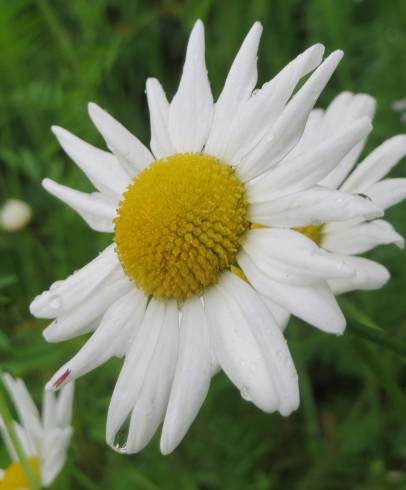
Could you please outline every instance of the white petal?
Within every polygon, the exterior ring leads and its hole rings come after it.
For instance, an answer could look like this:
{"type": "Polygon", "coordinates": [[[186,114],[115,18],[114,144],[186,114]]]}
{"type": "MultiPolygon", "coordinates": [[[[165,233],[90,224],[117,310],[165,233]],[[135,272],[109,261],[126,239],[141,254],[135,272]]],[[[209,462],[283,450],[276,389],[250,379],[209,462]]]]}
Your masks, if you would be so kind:
{"type": "MultiPolygon", "coordinates": [[[[358,119],[364,115],[372,119],[374,115],[376,107],[376,100],[367,94],[353,94],[345,92],[339,95],[330,105],[326,112],[326,116],[323,126],[319,132],[320,137],[324,138],[337,132],[338,128],[343,127],[349,123],[358,119]]],[[[354,166],[366,143],[366,138],[364,138],[343,158],[327,177],[321,181],[321,185],[331,188],[338,188],[354,166]]]]}
{"type": "Polygon", "coordinates": [[[370,153],[366,159],[360,163],[340,188],[345,191],[361,193],[368,191],[369,187],[377,182],[385,176],[398,162],[402,158],[406,155],[406,135],[399,135],[389,139],[370,153]]]}
{"type": "Polygon", "coordinates": [[[113,393],[108,412],[106,434],[107,441],[110,446],[115,447],[115,437],[119,429],[123,424],[134,407],[147,375],[156,346],[159,340],[164,322],[166,307],[165,302],[151,299],[149,303],[142,323],[129,349],[113,393]]]}
{"type": "Polygon", "coordinates": [[[178,152],[200,152],[205,144],[211,125],[213,113],[213,99],[207,74],[205,62],[204,31],[203,23],[199,20],[195,24],[189,39],[183,71],[178,90],[171,103],[169,113],[169,130],[172,141],[178,152]]]}
{"type": "Polygon", "coordinates": [[[140,394],[136,402],[132,413],[126,447],[126,453],[132,453],[139,452],[148,444],[157,429],[163,418],[167,404],[175,370],[178,348],[179,326],[179,314],[177,305],[175,301],[167,302],[164,323],[160,336],[153,354],[147,374],[140,394]]]}
{"type": "Polygon", "coordinates": [[[59,393],[57,400],[57,412],[56,417],[58,422],[58,426],[62,428],[67,427],[70,425],[72,417],[72,409],[74,394],[74,389],[75,383],[71,382],[68,385],[63,387],[59,393]]]}
{"type": "Polygon", "coordinates": [[[397,204],[406,198],[406,178],[394,178],[392,179],[385,179],[370,186],[366,192],[366,193],[376,205],[383,209],[389,208],[397,204]]]}
{"type": "Polygon", "coordinates": [[[379,208],[370,200],[357,195],[348,194],[338,191],[328,189],[321,187],[315,187],[311,189],[287,195],[278,199],[272,199],[271,195],[269,200],[264,202],[254,203],[250,205],[250,222],[259,224],[278,227],[297,227],[311,225],[319,225],[330,221],[347,220],[360,215],[367,219],[379,217],[383,215],[383,211],[379,208]]]}
{"type": "Polygon", "coordinates": [[[145,168],[155,160],[149,150],[131,133],[120,123],[109,114],[94,103],[89,103],[88,109],[90,117],[98,130],[102,135],[109,149],[115,154],[119,161],[130,177],[132,177],[145,168]]]}
{"type": "Polygon", "coordinates": [[[151,143],[150,145],[155,157],[158,159],[176,153],[176,150],[170,138],[169,131],[169,104],[163,89],[158,80],[153,78],[147,79],[146,87],[146,91],[149,109],[151,133],[151,143]]]}
{"type": "Polygon", "coordinates": [[[106,311],[99,325],[96,330],[74,357],[60,368],[50,380],[47,387],[51,389],[55,387],[59,388],[69,381],[69,382],[85,374],[99,366],[114,356],[118,356],[122,354],[124,349],[128,348],[143,318],[146,306],[147,298],[143,293],[134,288],[126,294],[113,303],[106,311]],[[57,382],[62,378],[63,382],[57,382]],[[65,375],[68,371],[69,375],[65,375]]]}
{"type": "Polygon", "coordinates": [[[42,422],[45,433],[50,431],[55,428],[58,424],[57,413],[57,405],[56,394],[49,390],[44,390],[43,394],[42,407],[42,422]]]}
{"type": "Polygon", "coordinates": [[[298,377],[286,342],[279,327],[258,294],[248,283],[232,274],[225,274],[220,286],[234,299],[258,344],[273,379],[279,398],[279,412],[283,415],[288,415],[299,407],[299,398],[298,377]]]}
{"type": "Polygon", "coordinates": [[[220,286],[216,285],[206,290],[204,298],[205,312],[209,329],[210,342],[216,356],[222,368],[231,381],[236,385],[244,399],[251,401],[262,410],[269,412],[277,410],[280,402],[273,379],[260,347],[252,332],[249,323],[245,320],[237,303],[220,286]]]}
{"type": "Polygon", "coordinates": [[[249,100],[240,105],[238,116],[233,121],[229,121],[229,137],[223,144],[225,149],[218,155],[226,161],[239,165],[239,173],[244,176],[247,169],[252,163],[251,158],[243,159],[249,152],[254,149],[275,123],[282,112],[288,100],[291,96],[299,80],[319,65],[325,48],[319,44],[308,49],[285,67],[274,79],[267,83],[259,90],[255,92],[249,100]]]}
{"type": "Polygon", "coordinates": [[[245,252],[240,252],[238,259],[239,265],[243,270],[249,281],[256,290],[264,296],[266,296],[291,313],[318,328],[331,333],[341,334],[345,328],[345,319],[334,297],[326,283],[318,283],[311,286],[303,287],[296,287],[281,283],[274,280],[260,269],[255,264],[245,252]]]}
{"type": "Polygon", "coordinates": [[[42,182],[43,187],[51,194],[59,199],[76,211],[93,230],[101,232],[113,232],[114,228],[113,221],[116,215],[116,209],[118,202],[107,198],[106,196],[98,192],[92,193],[86,193],[78,191],[62,185],[50,179],[46,178],[42,182]]]}
{"type": "Polygon", "coordinates": [[[70,311],[60,315],[44,330],[43,335],[48,342],[58,342],[72,338],[94,330],[98,323],[101,317],[109,307],[113,303],[119,298],[135,287],[127,278],[122,271],[118,272],[110,275],[93,291],[93,293],[70,311]]]}
{"type": "Polygon", "coordinates": [[[103,151],[95,147],[80,139],[68,131],[58,126],[53,126],[52,130],[62,147],[69,156],[78,166],[82,170],[92,183],[101,193],[105,193],[114,197],[119,196],[123,193],[131,181],[129,177],[123,170],[117,160],[111,153],[103,151]]]}
{"type": "Polygon", "coordinates": [[[373,220],[375,221],[365,223],[357,224],[351,227],[339,229],[335,229],[333,224],[328,224],[324,229],[324,236],[322,244],[323,248],[335,253],[349,255],[364,253],[380,245],[393,243],[402,249],[404,245],[404,240],[402,236],[397,233],[391,224],[383,220],[373,220]]]}
{"type": "MultiPolygon", "coordinates": [[[[9,435],[8,431],[5,426],[2,418],[0,416],[0,435],[4,444],[6,450],[11,460],[14,462],[18,461],[18,457],[16,453],[12,442],[9,435]]],[[[18,423],[14,422],[13,422],[14,427],[18,423]]],[[[0,480],[1,483],[1,478],[0,480]]],[[[1,477],[1,473],[0,476],[1,477]]]]}
{"type": "Polygon", "coordinates": [[[234,301],[227,297],[218,286],[208,289],[204,299],[205,310],[210,336],[210,342],[217,358],[223,370],[240,391],[243,398],[254,403],[257,407],[266,412],[272,412],[278,408],[279,400],[273,381],[262,353],[248,325],[234,301]]]}
{"type": "Polygon", "coordinates": [[[246,163],[242,163],[237,167],[239,174],[244,181],[250,180],[264,172],[276,164],[286,155],[291,151],[299,140],[305,127],[308,116],[315,103],[331,76],[342,57],[342,51],[336,51],[329,56],[317,69],[309,78],[300,90],[294,95],[285,108],[275,124],[269,132],[251,153],[248,154],[245,159],[246,163]]]}
{"type": "Polygon", "coordinates": [[[230,129],[230,123],[237,113],[241,103],[249,98],[257,82],[257,53],[263,26],[257,21],[252,27],[243,42],[240,49],[235,58],[229,72],[222,91],[215,105],[213,122],[205,149],[206,152],[213,155],[221,155],[224,145],[230,129]]]}
{"type": "Polygon", "coordinates": [[[183,438],[196,416],[206,397],[209,388],[211,375],[211,356],[207,326],[202,303],[199,298],[193,298],[185,302],[182,312],[182,318],[181,322],[179,350],[175,376],[171,391],[167,410],[163,426],[160,446],[162,454],[168,454],[173,451],[183,438]]]}
{"type": "Polygon", "coordinates": [[[348,126],[346,129],[315,147],[290,159],[289,157],[275,169],[265,174],[247,185],[249,202],[267,201],[271,195],[274,198],[307,189],[317,184],[350,150],[356,144],[370,132],[372,127],[368,118],[363,118],[348,126]]]}
{"type": "Polygon", "coordinates": [[[39,318],[53,318],[58,315],[66,313],[81,302],[115,269],[119,267],[119,263],[118,258],[114,250],[113,243],[89,263],[79,270],[75,272],[66,279],[62,281],[58,281],[51,285],[51,287],[33,300],[30,306],[30,310],[31,314],[39,318]]]}
{"type": "Polygon", "coordinates": [[[286,329],[288,323],[290,318],[290,314],[287,310],[276,303],[267,296],[261,295],[262,300],[267,307],[271,313],[282,332],[286,329]]]}
{"type": "Polygon", "coordinates": [[[333,280],[329,281],[329,286],[335,294],[339,294],[354,290],[369,290],[378,289],[384,286],[384,284],[389,280],[390,275],[387,269],[379,263],[360,257],[346,257],[346,259],[351,265],[356,272],[356,275],[352,278],[348,280],[333,280]]]}
{"type": "Polygon", "coordinates": [[[45,435],[43,446],[44,446],[43,451],[44,455],[41,459],[41,483],[45,486],[49,486],[53,481],[61,470],[66,460],[66,454],[72,434],[72,429],[69,427],[62,429],[57,429],[48,434],[45,435]]]}
{"type": "Polygon", "coordinates": [[[292,285],[301,286],[315,283],[324,279],[341,278],[348,278],[352,276],[353,272],[344,259],[339,259],[329,254],[316,245],[313,241],[302,234],[293,230],[273,229],[255,229],[249,231],[248,237],[243,245],[244,250],[261,270],[275,280],[292,285]]]}
{"type": "Polygon", "coordinates": [[[41,439],[43,434],[40,417],[37,409],[24,383],[21,379],[13,379],[8,373],[4,373],[2,378],[13,402],[21,423],[26,433],[37,448],[41,447],[41,439]]]}

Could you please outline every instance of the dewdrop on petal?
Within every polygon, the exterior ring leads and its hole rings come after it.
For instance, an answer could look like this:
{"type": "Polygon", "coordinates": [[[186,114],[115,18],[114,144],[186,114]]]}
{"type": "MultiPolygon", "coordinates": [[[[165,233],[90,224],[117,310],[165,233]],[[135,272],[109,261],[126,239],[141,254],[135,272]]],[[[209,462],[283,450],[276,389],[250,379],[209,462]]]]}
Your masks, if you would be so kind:
{"type": "Polygon", "coordinates": [[[32,217],[32,210],[30,206],[25,202],[21,200],[17,199],[8,199],[3,205],[0,209],[0,228],[8,232],[13,232],[18,231],[26,227],[30,221],[32,217]]]}

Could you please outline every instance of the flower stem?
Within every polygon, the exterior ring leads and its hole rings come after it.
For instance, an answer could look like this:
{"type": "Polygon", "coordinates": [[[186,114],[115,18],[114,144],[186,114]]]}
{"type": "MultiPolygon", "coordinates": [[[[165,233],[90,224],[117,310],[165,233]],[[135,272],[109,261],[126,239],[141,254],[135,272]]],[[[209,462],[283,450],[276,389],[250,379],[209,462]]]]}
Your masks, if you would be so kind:
{"type": "Polygon", "coordinates": [[[2,380],[2,374],[0,369],[0,414],[9,437],[21,464],[27,480],[30,486],[31,490],[40,490],[40,485],[35,475],[27,457],[22,447],[14,427],[12,417],[8,407],[4,393],[4,384],[2,380]]]}

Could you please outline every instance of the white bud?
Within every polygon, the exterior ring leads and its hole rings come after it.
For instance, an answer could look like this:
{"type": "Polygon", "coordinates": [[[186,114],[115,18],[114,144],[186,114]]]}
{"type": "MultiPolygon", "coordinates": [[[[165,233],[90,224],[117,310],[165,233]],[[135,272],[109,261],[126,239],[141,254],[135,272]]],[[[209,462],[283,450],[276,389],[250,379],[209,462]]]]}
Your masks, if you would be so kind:
{"type": "Polygon", "coordinates": [[[0,228],[2,228],[6,231],[12,232],[17,231],[24,228],[28,224],[31,219],[32,215],[32,211],[30,206],[23,201],[16,199],[8,199],[0,209],[0,228]]]}

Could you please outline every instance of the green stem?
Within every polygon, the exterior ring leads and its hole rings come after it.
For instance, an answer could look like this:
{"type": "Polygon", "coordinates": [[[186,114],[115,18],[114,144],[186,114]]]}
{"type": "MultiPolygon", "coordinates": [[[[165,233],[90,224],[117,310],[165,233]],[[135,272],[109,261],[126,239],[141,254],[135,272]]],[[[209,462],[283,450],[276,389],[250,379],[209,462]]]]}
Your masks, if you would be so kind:
{"type": "Polygon", "coordinates": [[[341,300],[340,303],[344,311],[350,320],[348,326],[349,333],[380,345],[384,346],[406,359],[406,344],[399,339],[394,338],[388,334],[385,330],[378,326],[371,320],[357,310],[356,306],[345,300],[341,300]]]}
{"type": "Polygon", "coordinates": [[[2,380],[2,374],[0,369],[0,414],[9,437],[24,471],[27,480],[30,486],[31,490],[40,490],[41,487],[35,475],[27,457],[22,447],[14,427],[12,417],[10,412],[3,392],[4,388],[4,384],[2,380]]]}

